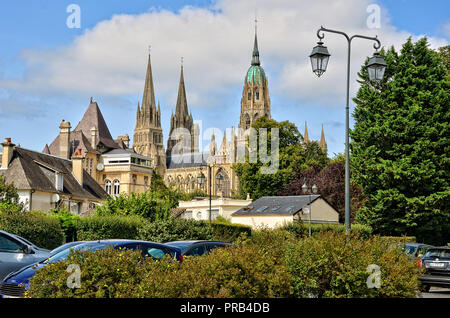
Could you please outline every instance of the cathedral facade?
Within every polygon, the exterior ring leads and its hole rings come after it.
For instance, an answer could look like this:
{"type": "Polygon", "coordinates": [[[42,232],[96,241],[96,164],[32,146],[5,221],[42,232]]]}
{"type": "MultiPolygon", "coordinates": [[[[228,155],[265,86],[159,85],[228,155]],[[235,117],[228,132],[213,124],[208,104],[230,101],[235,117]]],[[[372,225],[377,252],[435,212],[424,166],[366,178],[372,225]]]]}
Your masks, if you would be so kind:
{"type": "MultiPolygon", "coordinates": [[[[229,131],[223,133],[222,140],[216,140],[216,135],[212,134],[208,151],[204,152],[199,148],[200,128],[194,121],[192,114],[189,110],[186,94],[183,65],[181,67],[175,111],[171,114],[169,131],[166,152],[162,143],[163,137],[161,125],[161,117],[160,106],[156,107],[150,56],[148,62],[143,101],[141,108],[138,104],[136,129],[135,127],[133,149],[136,153],[150,157],[155,164],[154,169],[163,176],[166,184],[175,186],[186,192],[199,191],[216,196],[231,197],[238,193],[238,178],[232,167],[237,162],[241,159],[242,150],[246,151],[246,137],[253,123],[260,117],[271,118],[271,105],[268,84],[268,79],[260,61],[256,29],[250,66],[245,74],[241,100],[241,108],[237,132],[234,127],[229,131]]],[[[321,146],[327,147],[322,128],[321,146]]]]}

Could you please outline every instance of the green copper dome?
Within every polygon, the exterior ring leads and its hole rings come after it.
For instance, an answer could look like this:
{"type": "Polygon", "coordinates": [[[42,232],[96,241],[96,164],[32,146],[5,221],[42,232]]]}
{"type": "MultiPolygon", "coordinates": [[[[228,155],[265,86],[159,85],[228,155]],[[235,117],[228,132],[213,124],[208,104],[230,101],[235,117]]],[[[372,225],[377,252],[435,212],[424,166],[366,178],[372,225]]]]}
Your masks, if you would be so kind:
{"type": "Polygon", "coordinates": [[[252,82],[254,78],[255,83],[259,84],[263,83],[264,84],[266,80],[265,72],[264,72],[263,68],[259,65],[251,65],[249,69],[248,70],[246,77],[246,83],[252,83],[252,82]]]}

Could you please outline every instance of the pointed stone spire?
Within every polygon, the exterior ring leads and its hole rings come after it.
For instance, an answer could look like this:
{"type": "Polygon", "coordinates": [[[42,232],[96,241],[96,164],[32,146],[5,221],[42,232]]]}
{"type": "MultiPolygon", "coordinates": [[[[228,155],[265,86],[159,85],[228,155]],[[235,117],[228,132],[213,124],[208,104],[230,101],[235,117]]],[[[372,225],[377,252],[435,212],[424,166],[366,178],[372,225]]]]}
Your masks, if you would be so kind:
{"type": "Polygon", "coordinates": [[[145,117],[143,122],[151,123],[154,119],[154,115],[156,111],[155,98],[153,81],[152,72],[151,62],[151,58],[150,53],[148,57],[148,62],[145,81],[143,97],[142,102],[142,109],[141,111],[145,117]]]}
{"type": "Polygon", "coordinates": [[[215,156],[216,152],[216,144],[214,131],[213,131],[210,144],[209,146],[210,150],[210,156],[215,156]]]}
{"type": "Polygon", "coordinates": [[[181,65],[180,79],[179,84],[178,94],[175,115],[179,118],[181,119],[188,115],[188,111],[186,93],[184,80],[184,76],[183,65],[181,65]]]}
{"type": "Polygon", "coordinates": [[[319,144],[320,147],[325,154],[327,154],[327,143],[326,143],[324,131],[323,124],[322,125],[321,138],[319,144]]]}
{"type": "Polygon", "coordinates": [[[255,31],[254,46],[252,56],[252,65],[260,65],[259,54],[257,38],[257,24],[256,26],[257,21],[255,18],[255,31]]]}
{"type": "Polygon", "coordinates": [[[302,142],[306,143],[310,142],[308,134],[307,123],[305,120],[305,130],[304,134],[303,138],[304,136],[304,141],[302,142]]]}

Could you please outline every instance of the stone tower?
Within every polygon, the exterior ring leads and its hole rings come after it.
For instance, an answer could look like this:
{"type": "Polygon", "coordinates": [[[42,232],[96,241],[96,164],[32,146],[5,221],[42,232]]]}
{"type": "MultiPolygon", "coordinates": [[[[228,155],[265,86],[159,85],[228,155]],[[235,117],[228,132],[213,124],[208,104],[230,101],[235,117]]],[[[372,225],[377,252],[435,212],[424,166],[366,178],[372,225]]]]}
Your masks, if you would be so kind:
{"type": "Polygon", "coordinates": [[[262,67],[260,62],[257,38],[257,31],[255,25],[255,34],[251,65],[247,72],[244,80],[244,84],[241,102],[241,110],[239,126],[240,131],[246,131],[254,123],[257,118],[262,117],[271,118],[270,104],[270,100],[268,86],[268,80],[262,67]]]}
{"type": "Polygon", "coordinates": [[[134,131],[133,148],[136,153],[152,158],[154,166],[158,172],[162,175],[164,174],[166,167],[166,161],[163,140],[163,134],[161,124],[161,114],[159,102],[158,103],[158,109],[156,106],[153,81],[151,63],[151,57],[149,53],[143,97],[141,106],[138,101],[136,119],[136,126],[134,131]]]}
{"type": "Polygon", "coordinates": [[[194,124],[192,114],[188,109],[184,79],[183,65],[181,65],[180,79],[175,114],[172,113],[170,121],[170,131],[167,143],[167,150],[166,154],[168,158],[173,155],[198,151],[198,134],[199,136],[198,126],[194,124]],[[183,147],[176,144],[183,142],[183,147]],[[173,148],[177,145],[176,149],[173,148]]]}

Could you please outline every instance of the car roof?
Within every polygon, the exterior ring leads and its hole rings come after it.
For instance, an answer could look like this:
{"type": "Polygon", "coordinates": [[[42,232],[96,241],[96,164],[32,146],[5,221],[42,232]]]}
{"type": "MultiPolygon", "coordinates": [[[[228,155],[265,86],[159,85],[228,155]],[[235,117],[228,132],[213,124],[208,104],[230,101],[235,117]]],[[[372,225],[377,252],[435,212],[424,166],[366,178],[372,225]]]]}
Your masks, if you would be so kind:
{"type": "Polygon", "coordinates": [[[179,251],[179,249],[178,248],[166,245],[165,244],[156,242],[139,240],[117,239],[108,239],[104,240],[87,241],[81,244],[86,244],[86,243],[90,244],[97,243],[111,243],[111,244],[115,243],[120,245],[124,244],[123,245],[131,243],[137,243],[148,244],[160,247],[164,247],[166,248],[168,247],[174,249],[175,251],[179,251]]]}
{"type": "Polygon", "coordinates": [[[164,243],[165,244],[175,244],[182,243],[187,244],[204,243],[222,243],[229,244],[229,242],[220,241],[216,240],[181,240],[179,241],[172,241],[164,243]]]}
{"type": "Polygon", "coordinates": [[[424,246],[435,247],[433,246],[428,244],[422,243],[405,243],[405,245],[414,246],[424,246]]]}

